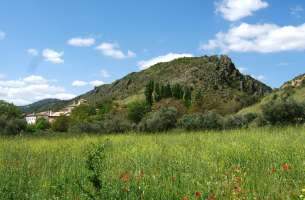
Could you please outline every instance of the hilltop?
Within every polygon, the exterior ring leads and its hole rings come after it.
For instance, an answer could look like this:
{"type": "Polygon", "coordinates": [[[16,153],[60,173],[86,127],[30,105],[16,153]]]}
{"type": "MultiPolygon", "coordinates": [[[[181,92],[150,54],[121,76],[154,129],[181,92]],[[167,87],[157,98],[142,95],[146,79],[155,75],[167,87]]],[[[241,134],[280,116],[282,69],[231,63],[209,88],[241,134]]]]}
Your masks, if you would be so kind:
{"type": "Polygon", "coordinates": [[[69,101],[60,101],[56,100],[40,102],[27,107],[26,112],[33,112],[33,107],[37,110],[48,108],[58,109],[76,100],[83,99],[87,100],[90,104],[94,105],[97,103],[110,98],[122,104],[129,102],[135,99],[144,99],[144,89],[147,83],[151,80],[164,84],[168,83],[173,84],[180,84],[192,88],[193,94],[199,90],[203,92],[203,103],[205,111],[212,110],[216,111],[221,114],[226,114],[233,113],[260,100],[264,96],[273,90],[263,83],[247,75],[244,75],[238,71],[231,59],[227,56],[209,56],[186,58],[182,58],[169,62],[157,64],[143,71],[131,73],[111,84],[102,85],[87,93],[79,96],[69,101]]]}
{"type": "Polygon", "coordinates": [[[277,98],[288,98],[288,97],[293,99],[297,102],[302,103],[300,102],[304,102],[305,96],[305,74],[302,74],[287,82],[283,84],[280,88],[275,90],[271,93],[267,95],[258,102],[255,104],[251,106],[241,110],[239,113],[244,114],[242,113],[255,112],[260,113],[261,111],[262,105],[263,105],[277,98]]]}

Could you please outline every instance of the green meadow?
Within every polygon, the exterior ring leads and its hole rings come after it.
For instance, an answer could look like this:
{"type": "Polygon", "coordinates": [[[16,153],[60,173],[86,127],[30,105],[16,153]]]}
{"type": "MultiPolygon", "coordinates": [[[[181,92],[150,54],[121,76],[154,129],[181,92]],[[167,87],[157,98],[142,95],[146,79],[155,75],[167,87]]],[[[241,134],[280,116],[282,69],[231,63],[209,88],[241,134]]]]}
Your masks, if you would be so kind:
{"type": "Polygon", "coordinates": [[[0,199],[15,200],[69,199],[73,200],[86,199],[157,199],[165,200],[175,199],[206,199],[210,200],[219,199],[299,199],[305,187],[305,127],[295,127],[273,128],[250,129],[220,132],[195,132],[191,133],[175,132],[160,134],[148,134],[102,135],[61,135],[34,137],[2,137],[0,143],[0,199]]]}

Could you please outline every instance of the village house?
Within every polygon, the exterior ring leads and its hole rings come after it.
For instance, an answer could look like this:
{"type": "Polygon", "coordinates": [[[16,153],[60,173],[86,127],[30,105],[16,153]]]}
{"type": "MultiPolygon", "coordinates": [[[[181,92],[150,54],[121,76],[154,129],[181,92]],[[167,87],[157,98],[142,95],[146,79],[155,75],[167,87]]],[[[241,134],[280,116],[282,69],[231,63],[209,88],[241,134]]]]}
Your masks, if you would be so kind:
{"type": "Polygon", "coordinates": [[[38,113],[34,113],[26,115],[25,119],[26,119],[27,124],[36,124],[36,121],[40,118],[45,118],[49,123],[53,123],[59,116],[70,116],[73,109],[79,106],[87,103],[87,101],[83,99],[81,99],[76,102],[75,100],[73,103],[73,104],[67,106],[61,110],[57,112],[47,111],[38,113]]]}

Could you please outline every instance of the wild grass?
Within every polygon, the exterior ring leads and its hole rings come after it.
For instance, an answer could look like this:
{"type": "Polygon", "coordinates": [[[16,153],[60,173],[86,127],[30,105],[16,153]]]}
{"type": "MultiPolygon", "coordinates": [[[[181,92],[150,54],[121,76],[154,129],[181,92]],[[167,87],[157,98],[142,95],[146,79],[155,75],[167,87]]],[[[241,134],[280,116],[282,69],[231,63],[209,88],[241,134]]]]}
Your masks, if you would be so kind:
{"type": "Polygon", "coordinates": [[[89,135],[63,135],[39,137],[0,138],[0,199],[25,199],[88,199],[86,193],[83,188],[90,188],[91,184],[89,178],[92,174],[85,165],[88,158],[88,150],[105,143],[108,138],[110,144],[105,149],[99,176],[102,181],[101,192],[101,199],[204,199],[298,199],[305,186],[305,129],[300,127],[272,128],[218,132],[179,133],[153,134],[149,135],[137,134],[93,136],[89,135]]]}

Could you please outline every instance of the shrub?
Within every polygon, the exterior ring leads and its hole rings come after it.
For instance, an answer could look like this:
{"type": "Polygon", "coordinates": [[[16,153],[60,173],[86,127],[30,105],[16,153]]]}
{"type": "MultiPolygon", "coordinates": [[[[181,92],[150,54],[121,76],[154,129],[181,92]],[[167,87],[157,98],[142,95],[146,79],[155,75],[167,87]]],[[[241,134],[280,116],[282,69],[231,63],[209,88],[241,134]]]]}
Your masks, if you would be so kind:
{"type": "Polygon", "coordinates": [[[298,103],[294,100],[290,98],[286,99],[280,98],[282,99],[273,100],[262,106],[263,117],[272,125],[279,124],[299,123],[305,120],[305,108],[304,104],[298,103]]]}
{"type": "Polygon", "coordinates": [[[209,112],[205,114],[198,114],[186,115],[181,118],[179,122],[180,127],[187,130],[218,130],[222,128],[222,117],[219,115],[213,112],[209,112]]]}
{"type": "Polygon", "coordinates": [[[163,108],[159,111],[157,111],[152,113],[145,118],[143,118],[143,119],[139,125],[139,129],[140,131],[151,132],[158,132],[167,131],[173,128],[175,128],[177,120],[177,110],[174,108],[163,108]]]}
{"type": "Polygon", "coordinates": [[[257,118],[257,114],[253,113],[246,113],[248,114],[240,115],[232,115],[225,118],[224,117],[223,124],[223,128],[226,129],[232,129],[241,128],[245,127],[245,128],[249,126],[251,122],[252,122],[257,118]]]}
{"type": "Polygon", "coordinates": [[[58,117],[52,124],[52,130],[56,132],[67,132],[69,127],[70,122],[70,118],[66,116],[62,115],[58,117]]]}
{"type": "Polygon", "coordinates": [[[96,108],[92,106],[83,104],[79,106],[74,109],[73,110],[70,117],[71,119],[71,123],[74,124],[80,123],[82,122],[86,122],[90,121],[90,117],[96,115],[96,108]]]}
{"type": "Polygon", "coordinates": [[[38,130],[45,130],[50,128],[50,124],[47,119],[43,118],[39,118],[36,123],[35,125],[35,129],[38,130]]]}
{"type": "Polygon", "coordinates": [[[75,124],[69,128],[69,132],[74,133],[100,133],[104,132],[104,129],[103,129],[101,124],[96,122],[88,123],[90,122],[81,122],[83,123],[79,123],[75,124]]]}
{"type": "Polygon", "coordinates": [[[130,122],[126,119],[126,117],[119,114],[107,114],[102,122],[102,126],[106,133],[122,133],[127,132],[132,130],[132,126],[130,122]]]}
{"type": "Polygon", "coordinates": [[[5,134],[10,135],[16,135],[20,133],[25,130],[26,130],[27,126],[27,124],[25,120],[21,119],[12,119],[8,121],[5,127],[5,134]]]}
{"type": "Polygon", "coordinates": [[[135,123],[139,123],[145,115],[149,112],[150,108],[150,106],[144,101],[136,101],[127,105],[128,113],[128,119],[135,123]]]}

